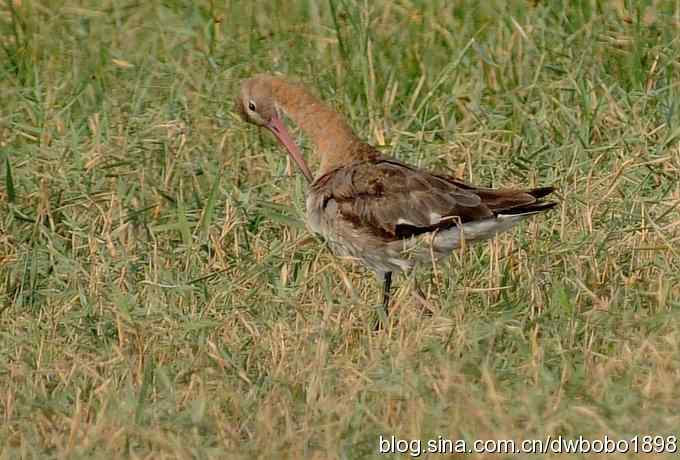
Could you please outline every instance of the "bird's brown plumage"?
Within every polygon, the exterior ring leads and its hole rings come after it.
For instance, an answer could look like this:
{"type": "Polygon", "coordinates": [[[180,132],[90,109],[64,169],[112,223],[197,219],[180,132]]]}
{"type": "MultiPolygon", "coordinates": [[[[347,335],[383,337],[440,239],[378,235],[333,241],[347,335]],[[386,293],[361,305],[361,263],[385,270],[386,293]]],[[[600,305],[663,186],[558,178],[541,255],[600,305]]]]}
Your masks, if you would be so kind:
{"type": "Polygon", "coordinates": [[[340,216],[357,226],[365,226],[376,237],[388,240],[402,239],[428,232],[446,229],[454,226],[489,218],[504,212],[530,212],[538,206],[546,205],[532,191],[487,189],[474,187],[450,177],[432,174],[389,158],[376,157],[368,160],[358,161],[319,177],[312,186],[312,194],[322,196],[322,209],[331,199],[337,203],[340,216]]]}

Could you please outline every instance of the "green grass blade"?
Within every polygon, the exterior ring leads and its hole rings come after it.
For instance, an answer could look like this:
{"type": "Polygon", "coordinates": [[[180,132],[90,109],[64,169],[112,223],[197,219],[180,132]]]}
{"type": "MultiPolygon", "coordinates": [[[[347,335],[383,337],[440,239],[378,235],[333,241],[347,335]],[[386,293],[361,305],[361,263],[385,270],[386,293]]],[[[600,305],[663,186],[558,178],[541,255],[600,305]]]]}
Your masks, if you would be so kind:
{"type": "Polygon", "coordinates": [[[7,195],[8,202],[13,204],[16,203],[16,195],[12,173],[11,164],[9,158],[9,154],[5,159],[5,183],[7,195]]]}
{"type": "Polygon", "coordinates": [[[207,201],[206,201],[200,223],[200,228],[203,233],[207,233],[212,223],[214,217],[215,207],[216,202],[220,184],[221,173],[218,173],[214,179],[213,178],[213,183],[210,189],[207,201]]]}

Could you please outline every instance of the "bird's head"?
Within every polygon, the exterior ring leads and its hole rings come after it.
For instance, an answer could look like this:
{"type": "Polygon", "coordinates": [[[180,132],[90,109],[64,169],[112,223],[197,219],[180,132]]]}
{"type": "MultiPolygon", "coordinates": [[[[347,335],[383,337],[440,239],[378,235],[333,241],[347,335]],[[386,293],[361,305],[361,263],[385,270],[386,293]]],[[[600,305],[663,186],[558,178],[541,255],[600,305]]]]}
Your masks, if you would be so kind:
{"type": "Polygon", "coordinates": [[[264,127],[271,131],[274,135],[285,148],[301,170],[308,181],[312,183],[313,177],[298,147],[290,135],[282,119],[282,110],[278,103],[274,88],[276,78],[264,75],[260,75],[241,82],[240,90],[235,102],[235,110],[241,117],[245,121],[260,127],[264,127]]]}

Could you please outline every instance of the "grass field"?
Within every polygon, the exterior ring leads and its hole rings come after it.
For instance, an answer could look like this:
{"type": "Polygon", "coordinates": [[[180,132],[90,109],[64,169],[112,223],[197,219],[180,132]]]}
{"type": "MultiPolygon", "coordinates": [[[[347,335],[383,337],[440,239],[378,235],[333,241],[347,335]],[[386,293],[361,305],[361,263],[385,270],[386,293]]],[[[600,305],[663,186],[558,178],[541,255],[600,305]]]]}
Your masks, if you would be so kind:
{"type": "MultiPolygon", "coordinates": [[[[635,435],[680,436],[680,7],[679,1],[352,1],[2,0],[0,16],[0,458],[108,459],[113,458],[378,458],[379,435],[410,439],[542,439],[548,436],[627,439],[635,435]],[[238,80],[259,72],[281,73],[302,80],[349,117],[357,132],[388,154],[487,186],[556,185],[559,207],[490,242],[454,254],[446,264],[397,279],[391,323],[381,334],[371,331],[381,292],[373,274],[334,256],[304,225],[305,182],[270,134],[245,124],[231,111],[238,80]]],[[[307,141],[298,137],[313,168],[319,163],[307,141]]]]}

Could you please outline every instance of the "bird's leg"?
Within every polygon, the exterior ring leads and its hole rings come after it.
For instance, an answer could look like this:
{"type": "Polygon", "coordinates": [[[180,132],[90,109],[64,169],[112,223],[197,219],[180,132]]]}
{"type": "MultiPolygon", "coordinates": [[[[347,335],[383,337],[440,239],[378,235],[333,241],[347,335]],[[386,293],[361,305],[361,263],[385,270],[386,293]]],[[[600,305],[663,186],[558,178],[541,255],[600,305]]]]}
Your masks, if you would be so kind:
{"type": "Polygon", "coordinates": [[[391,284],[392,278],[392,272],[385,272],[383,279],[384,283],[383,290],[383,310],[387,318],[388,315],[388,311],[390,299],[391,284]]]}
{"type": "Polygon", "coordinates": [[[382,318],[384,313],[385,324],[387,320],[389,309],[390,296],[392,276],[392,272],[385,272],[383,275],[383,305],[382,303],[383,310],[379,316],[378,320],[375,326],[375,330],[378,330],[382,328],[383,324],[382,318]]]}

